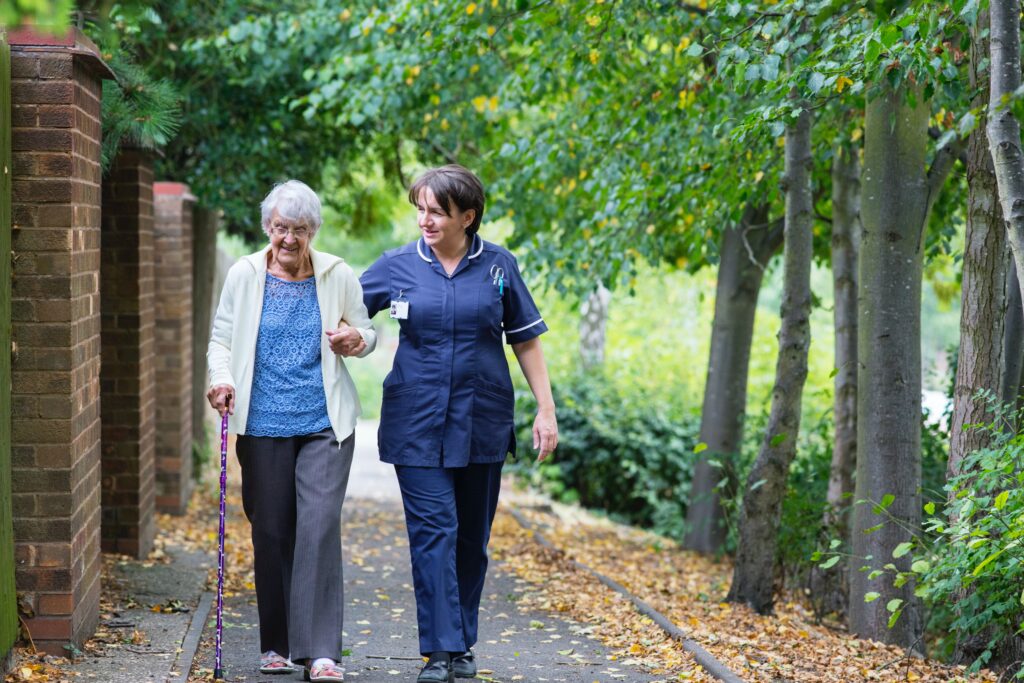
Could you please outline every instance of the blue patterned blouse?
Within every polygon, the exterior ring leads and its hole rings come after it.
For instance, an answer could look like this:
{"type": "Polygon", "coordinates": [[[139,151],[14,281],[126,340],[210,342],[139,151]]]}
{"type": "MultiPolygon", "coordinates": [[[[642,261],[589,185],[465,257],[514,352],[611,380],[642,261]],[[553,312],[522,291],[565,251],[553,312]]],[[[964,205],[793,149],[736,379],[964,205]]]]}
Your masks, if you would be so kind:
{"type": "Polygon", "coordinates": [[[279,279],[268,273],[256,348],[253,384],[246,433],[251,436],[286,437],[316,433],[330,427],[321,367],[321,320],[314,277],[295,282],[279,279]]]}

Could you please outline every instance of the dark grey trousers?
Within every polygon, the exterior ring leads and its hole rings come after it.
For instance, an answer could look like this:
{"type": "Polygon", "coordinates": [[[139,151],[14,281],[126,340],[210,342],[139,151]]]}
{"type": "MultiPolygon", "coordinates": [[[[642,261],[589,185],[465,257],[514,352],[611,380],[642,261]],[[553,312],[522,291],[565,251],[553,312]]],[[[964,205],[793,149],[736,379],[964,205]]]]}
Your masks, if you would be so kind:
{"type": "Polygon", "coordinates": [[[271,650],[296,660],[325,657],[341,660],[343,617],[343,592],[341,530],[341,511],[353,457],[354,433],[339,446],[332,429],[314,434],[287,438],[238,436],[236,451],[241,466],[243,509],[251,523],[261,652],[271,650]]]}

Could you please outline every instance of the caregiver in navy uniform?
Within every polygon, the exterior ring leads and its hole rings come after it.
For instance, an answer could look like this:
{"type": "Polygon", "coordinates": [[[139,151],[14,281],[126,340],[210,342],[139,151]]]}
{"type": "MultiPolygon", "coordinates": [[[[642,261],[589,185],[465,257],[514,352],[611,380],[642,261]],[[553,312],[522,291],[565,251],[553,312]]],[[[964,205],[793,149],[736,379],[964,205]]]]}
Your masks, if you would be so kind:
{"type": "Polygon", "coordinates": [[[487,547],[498,496],[501,470],[507,454],[516,450],[513,423],[514,393],[501,337],[511,345],[539,406],[533,429],[533,445],[542,461],[558,445],[555,408],[539,336],[548,329],[522,279],[514,256],[508,250],[483,240],[477,235],[484,209],[484,187],[472,172],[456,164],[426,171],[411,187],[408,199],[416,206],[421,238],[384,254],[360,277],[369,316],[387,308],[402,328],[393,368],[384,382],[379,439],[380,459],[395,466],[405,509],[417,606],[420,652],[430,658],[417,679],[420,683],[452,681],[456,677],[475,678],[476,666],[471,648],[476,643],[479,605],[488,562],[487,547]]]}

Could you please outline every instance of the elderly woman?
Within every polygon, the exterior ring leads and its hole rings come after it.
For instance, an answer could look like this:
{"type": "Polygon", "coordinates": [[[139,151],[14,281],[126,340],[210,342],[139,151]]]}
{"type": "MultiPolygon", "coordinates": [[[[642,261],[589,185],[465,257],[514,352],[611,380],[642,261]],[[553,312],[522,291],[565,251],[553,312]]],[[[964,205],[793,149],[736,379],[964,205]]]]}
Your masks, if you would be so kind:
{"type": "Polygon", "coordinates": [[[382,255],[361,277],[365,303],[371,316],[386,308],[400,324],[400,338],[392,371],[384,381],[379,440],[381,460],[395,465],[405,508],[417,608],[420,653],[429,659],[417,678],[419,683],[439,683],[476,676],[477,669],[472,648],[476,642],[479,606],[488,563],[487,546],[497,503],[502,466],[507,454],[516,450],[513,426],[514,395],[502,339],[510,345],[537,401],[538,411],[533,428],[533,445],[542,460],[556,448],[558,436],[554,404],[539,336],[547,329],[520,274],[516,259],[509,251],[481,239],[477,233],[484,211],[484,190],[477,176],[461,166],[451,165],[426,171],[413,185],[408,195],[418,214],[420,239],[382,255]]]}
{"type": "Polygon", "coordinates": [[[229,431],[237,434],[236,450],[242,473],[243,509],[251,524],[261,646],[260,673],[283,674],[295,671],[292,661],[305,663],[306,681],[343,681],[341,666],[343,599],[340,517],[353,455],[355,421],[361,410],[358,398],[341,356],[366,355],[374,349],[377,337],[363,304],[361,287],[350,267],[341,258],[313,250],[310,244],[321,223],[321,204],[316,194],[304,183],[292,179],[273,188],[261,204],[262,226],[270,241],[269,246],[236,262],[228,273],[215,318],[208,353],[211,386],[207,400],[222,414],[230,414],[229,431]]]}

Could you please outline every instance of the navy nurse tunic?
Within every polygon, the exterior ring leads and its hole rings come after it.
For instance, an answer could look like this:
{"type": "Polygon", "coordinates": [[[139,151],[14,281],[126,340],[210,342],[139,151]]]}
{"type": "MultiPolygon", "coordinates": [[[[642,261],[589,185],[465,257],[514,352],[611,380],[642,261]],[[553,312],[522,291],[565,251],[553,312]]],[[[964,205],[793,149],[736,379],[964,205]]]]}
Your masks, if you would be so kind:
{"type": "Polygon", "coordinates": [[[407,317],[400,320],[400,339],[393,367],[384,382],[378,442],[381,460],[396,465],[462,467],[469,463],[500,463],[515,446],[513,421],[514,395],[502,341],[513,344],[530,340],[548,329],[523,281],[515,257],[507,250],[474,236],[466,254],[450,277],[422,239],[384,253],[360,278],[369,317],[397,302],[408,302],[407,317]]]}

